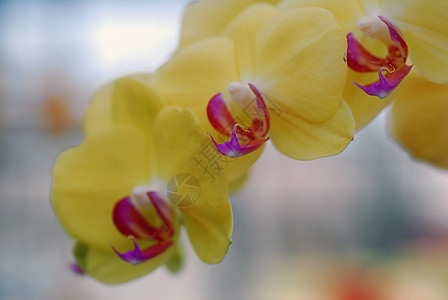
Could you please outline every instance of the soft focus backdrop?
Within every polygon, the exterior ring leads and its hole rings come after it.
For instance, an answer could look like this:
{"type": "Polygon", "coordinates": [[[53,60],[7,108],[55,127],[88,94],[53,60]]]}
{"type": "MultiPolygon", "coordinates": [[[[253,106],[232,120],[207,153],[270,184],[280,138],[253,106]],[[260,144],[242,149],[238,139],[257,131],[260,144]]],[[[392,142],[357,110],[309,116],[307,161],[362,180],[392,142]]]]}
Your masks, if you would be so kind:
{"type": "Polygon", "coordinates": [[[282,156],[270,144],[252,170],[252,176],[243,190],[231,198],[235,219],[234,241],[225,260],[220,265],[210,266],[201,263],[188,245],[185,268],[179,275],[172,275],[164,268],[133,282],[118,286],[105,286],[87,277],[75,276],[70,270],[72,244],[59,225],[52,211],[49,198],[52,165],[60,150],[81,142],[80,120],[89,98],[96,89],[107,81],[129,73],[153,70],[171,55],[177,43],[182,12],[188,1],[84,0],[9,0],[0,3],[0,299],[204,299],[395,300],[447,300],[448,279],[448,172],[414,161],[402,150],[387,139],[387,111],[358,134],[346,151],[339,156],[311,162],[297,162],[282,156]],[[372,295],[380,291],[381,298],[367,298],[363,293],[372,295]]]}

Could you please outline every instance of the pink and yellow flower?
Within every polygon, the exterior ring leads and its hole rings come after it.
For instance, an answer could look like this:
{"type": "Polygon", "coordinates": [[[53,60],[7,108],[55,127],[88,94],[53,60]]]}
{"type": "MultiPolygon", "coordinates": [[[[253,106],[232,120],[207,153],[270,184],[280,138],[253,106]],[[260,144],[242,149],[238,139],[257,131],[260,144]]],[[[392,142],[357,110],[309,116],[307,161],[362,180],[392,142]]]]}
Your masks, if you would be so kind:
{"type": "MultiPolygon", "coordinates": [[[[233,18],[227,25],[214,27],[213,33],[207,33],[203,36],[220,35],[201,39],[197,42],[187,43],[174,56],[151,77],[168,104],[192,108],[203,124],[212,123],[208,127],[222,153],[234,157],[245,156],[236,159],[233,165],[246,170],[258,156],[260,151],[256,151],[249,155],[244,155],[260,147],[269,138],[280,152],[295,159],[308,160],[336,154],[344,150],[353,138],[354,124],[350,109],[342,97],[345,82],[346,68],[344,57],[346,50],[345,36],[329,12],[319,8],[299,9],[281,11],[266,3],[255,3],[247,7],[233,18]],[[220,144],[217,140],[220,134],[230,141],[220,144]]],[[[192,19],[187,15],[184,25],[192,19]]],[[[214,1],[203,1],[205,5],[214,1]]]]}
{"type": "Polygon", "coordinates": [[[409,47],[409,63],[413,63],[413,68],[429,81],[440,83],[448,83],[448,2],[440,0],[425,0],[409,1],[387,0],[365,0],[361,1],[347,0],[284,0],[278,5],[282,9],[290,9],[302,7],[321,7],[330,11],[348,35],[349,46],[348,53],[349,65],[352,69],[348,72],[347,83],[344,96],[354,115],[358,130],[371,121],[382,109],[390,103],[390,97],[385,101],[376,101],[372,99],[351,82],[356,82],[372,93],[383,96],[391,92],[409,71],[410,67],[406,63],[409,47]],[[360,66],[368,66],[368,69],[356,68],[360,66]],[[374,78],[380,76],[381,82],[374,78]]]}
{"type": "Polygon", "coordinates": [[[347,79],[344,97],[348,103],[356,121],[357,129],[361,128],[369,122],[386,106],[394,99],[391,116],[391,128],[392,134],[404,148],[417,158],[430,162],[440,167],[448,168],[445,154],[448,150],[445,133],[448,129],[446,121],[448,101],[446,95],[448,79],[448,2],[440,0],[427,0],[407,1],[387,0],[383,1],[367,0],[360,1],[346,0],[333,1],[325,0],[284,0],[278,5],[283,9],[291,9],[299,7],[320,7],[330,10],[348,35],[348,64],[350,68],[347,79]],[[409,72],[411,67],[408,63],[413,63],[413,69],[403,81],[399,90],[383,101],[375,101],[351,82],[357,82],[361,88],[367,92],[379,95],[388,95],[409,72]],[[375,73],[368,72],[378,72],[381,81],[375,82],[375,73]]]}
{"type": "Polygon", "coordinates": [[[233,224],[231,208],[228,198],[227,173],[225,166],[212,174],[198,162],[198,156],[205,148],[213,150],[207,152],[208,158],[220,160],[221,156],[214,148],[196,117],[190,110],[163,106],[163,102],[142,76],[131,76],[117,81],[103,88],[95,97],[85,117],[84,128],[86,139],[80,146],[68,149],[61,153],[55,164],[52,194],[53,207],[63,227],[77,241],[74,251],[78,269],[103,282],[110,283],[121,283],[140,277],[165,264],[173,271],[180,269],[181,257],[178,239],[182,224],[197,254],[205,263],[218,263],[224,258],[229,247],[233,224]],[[132,94],[136,97],[124,97],[132,94]]]}

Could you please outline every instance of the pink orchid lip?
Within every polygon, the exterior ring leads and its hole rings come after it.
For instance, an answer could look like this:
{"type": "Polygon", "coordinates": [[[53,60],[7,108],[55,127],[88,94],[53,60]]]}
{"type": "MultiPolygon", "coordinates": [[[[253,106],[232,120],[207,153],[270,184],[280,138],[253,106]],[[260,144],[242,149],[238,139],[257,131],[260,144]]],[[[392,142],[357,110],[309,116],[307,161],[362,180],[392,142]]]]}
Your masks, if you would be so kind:
{"type": "Polygon", "coordinates": [[[388,45],[388,55],[383,58],[377,57],[371,53],[355,38],[353,33],[348,33],[347,38],[348,47],[347,54],[347,63],[349,67],[355,71],[362,73],[371,72],[378,72],[379,80],[373,83],[363,86],[355,82],[354,83],[369,95],[376,96],[382,99],[388,96],[399,84],[410,71],[412,67],[405,64],[408,56],[408,47],[400,31],[385,18],[381,16],[377,16],[381,21],[387,25],[391,41],[388,45]],[[382,71],[388,71],[388,74],[384,76],[382,71]]]}
{"type": "Polygon", "coordinates": [[[230,140],[221,144],[217,143],[210,133],[211,139],[221,154],[234,158],[242,156],[250,153],[261,147],[269,138],[267,136],[270,126],[270,115],[264,97],[258,89],[252,84],[247,85],[255,97],[256,102],[256,106],[249,115],[249,107],[241,107],[248,115],[251,120],[251,124],[245,130],[242,125],[238,123],[230,111],[221,92],[212,97],[207,107],[207,113],[210,123],[217,131],[226,136],[231,137],[230,140]]]}
{"type": "Polygon", "coordinates": [[[133,239],[134,245],[134,249],[124,253],[120,253],[112,246],[113,249],[120,258],[134,265],[144,262],[162,253],[173,244],[173,237],[175,232],[174,213],[170,206],[155,192],[150,191],[146,193],[148,202],[153,206],[157,215],[162,222],[159,227],[155,227],[148,222],[142,215],[133,203],[130,196],[125,197],[117,202],[114,208],[112,216],[116,228],[123,234],[133,239]],[[155,243],[145,249],[141,249],[136,239],[155,241],[155,243]]]}
{"type": "Polygon", "coordinates": [[[159,242],[153,245],[142,250],[134,236],[129,236],[133,241],[134,245],[134,249],[127,252],[123,253],[118,252],[114,247],[112,247],[116,254],[123,260],[133,265],[137,265],[145,262],[161,254],[169,248],[173,243],[171,240],[159,242]]]}
{"type": "Polygon", "coordinates": [[[207,106],[207,115],[210,122],[213,127],[219,132],[227,136],[231,136],[231,129],[237,124],[233,116],[223,98],[222,93],[218,93],[211,98],[207,106]]]}
{"type": "Polygon", "coordinates": [[[215,145],[220,153],[229,157],[234,158],[248,154],[254,151],[263,145],[269,138],[255,140],[251,140],[246,143],[242,145],[240,143],[237,132],[245,130],[239,125],[237,123],[232,131],[231,139],[225,143],[219,144],[215,141],[210,134],[212,141],[215,145]]]}
{"type": "Polygon", "coordinates": [[[263,137],[268,134],[270,126],[270,116],[268,108],[265,101],[264,102],[264,97],[258,89],[254,85],[249,83],[249,86],[252,92],[255,94],[257,101],[258,117],[254,118],[250,128],[248,129],[253,132],[258,136],[263,137]]]}
{"type": "Polygon", "coordinates": [[[405,65],[400,68],[396,70],[391,71],[384,67],[380,68],[378,72],[379,76],[379,81],[373,83],[366,86],[363,86],[355,82],[352,82],[363,90],[366,94],[379,97],[381,99],[386,98],[389,94],[393,92],[393,91],[401,81],[411,70],[412,66],[405,65]],[[383,71],[389,72],[384,76],[383,71]]]}

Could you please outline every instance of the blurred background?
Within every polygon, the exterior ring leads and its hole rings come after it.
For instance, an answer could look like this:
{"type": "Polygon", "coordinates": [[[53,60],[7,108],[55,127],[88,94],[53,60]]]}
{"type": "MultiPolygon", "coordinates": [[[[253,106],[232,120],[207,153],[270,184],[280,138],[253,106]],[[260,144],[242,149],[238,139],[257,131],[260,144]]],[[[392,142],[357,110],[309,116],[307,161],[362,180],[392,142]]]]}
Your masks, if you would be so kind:
{"type": "Polygon", "coordinates": [[[170,56],[176,46],[182,12],[188,1],[86,0],[2,0],[0,4],[0,299],[225,299],[382,300],[448,300],[448,172],[414,161],[387,137],[387,110],[359,134],[345,152],[338,156],[311,162],[299,162],[283,157],[270,144],[252,170],[252,176],[243,190],[231,197],[235,220],[233,243],[226,258],[221,264],[212,266],[202,264],[186,242],[186,265],[180,274],[172,275],[164,268],[130,283],[117,286],[103,285],[90,278],[75,275],[70,270],[72,243],[62,230],[53,214],[49,199],[52,164],[60,151],[81,142],[80,119],[90,97],[97,88],[108,81],[128,73],[154,70],[170,56]]]}

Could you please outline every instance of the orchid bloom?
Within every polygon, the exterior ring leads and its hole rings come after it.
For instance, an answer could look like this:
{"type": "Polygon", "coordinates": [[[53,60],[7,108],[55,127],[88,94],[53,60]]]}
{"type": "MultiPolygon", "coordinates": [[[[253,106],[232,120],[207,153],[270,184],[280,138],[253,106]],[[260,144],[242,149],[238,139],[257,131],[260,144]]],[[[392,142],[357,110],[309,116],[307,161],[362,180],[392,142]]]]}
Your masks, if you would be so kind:
{"type": "Polygon", "coordinates": [[[320,7],[330,11],[346,33],[349,45],[347,60],[350,68],[344,93],[344,99],[348,102],[356,121],[357,129],[361,128],[371,121],[384,107],[390,104],[391,95],[382,101],[371,101],[365,92],[384,97],[391,93],[409,72],[411,68],[417,70],[425,79],[438,83],[448,83],[448,2],[441,0],[423,0],[409,1],[387,0],[364,0],[360,1],[350,0],[283,0],[279,5],[280,9],[287,10],[306,7],[320,7]],[[358,83],[358,87],[352,83],[358,83]]]}
{"type": "Polygon", "coordinates": [[[345,36],[329,12],[319,8],[299,9],[279,12],[274,6],[264,3],[256,3],[247,7],[228,23],[219,36],[205,38],[182,48],[163,66],[152,77],[153,82],[169,105],[189,106],[193,109],[203,124],[209,124],[208,128],[220,152],[230,157],[238,157],[233,165],[246,166],[252,163],[248,157],[259,154],[264,142],[270,139],[279,151],[294,159],[307,160],[333,155],[342,151],[352,140],[354,132],[354,122],[349,108],[342,97],[345,82],[346,68],[344,57],[346,50],[345,36]]]}
{"type": "MultiPolygon", "coordinates": [[[[409,59],[414,65],[408,79],[404,80],[397,92],[382,101],[371,101],[367,95],[351,82],[361,82],[369,91],[380,85],[368,85],[375,81],[375,72],[359,73],[355,64],[349,71],[344,96],[353,113],[358,130],[363,127],[394,99],[391,112],[391,133],[403,147],[415,157],[448,169],[446,134],[447,130],[446,117],[448,110],[446,97],[448,78],[448,2],[437,0],[398,1],[388,0],[384,1],[322,0],[284,0],[278,5],[282,9],[291,9],[305,7],[320,7],[329,10],[348,35],[349,51],[355,54],[352,63],[358,57],[361,62],[365,59],[365,65],[375,65],[380,79],[386,71],[385,77],[394,76],[397,84],[408,72],[409,66],[405,64],[409,52],[409,59]],[[389,46],[387,53],[381,51],[385,44],[389,46]],[[373,58],[367,53],[373,53],[373,58]]],[[[385,95],[389,91],[386,80],[382,79],[385,95]]]]}
{"type": "MultiPolygon", "coordinates": [[[[77,241],[74,252],[77,261],[73,268],[106,283],[122,283],[142,276],[165,264],[171,271],[177,271],[180,267],[181,258],[178,240],[180,225],[184,225],[196,253],[205,263],[217,263],[222,260],[228,250],[232,229],[232,214],[228,198],[226,171],[224,167],[214,173],[204,168],[205,162],[200,165],[201,151],[212,148],[207,153],[207,158],[218,161],[222,157],[214,148],[195,115],[189,110],[172,107],[162,108],[155,112],[139,115],[139,99],[128,98],[126,102],[107,101],[97,96],[86,117],[85,124],[86,140],[79,146],[64,151],[55,162],[52,195],[53,207],[64,229],[77,241]],[[100,108],[122,107],[109,116],[107,110],[100,112],[100,108]],[[128,119],[128,112],[136,112],[134,120],[128,119]],[[104,116],[102,123],[93,116],[104,116]]],[[[135,89],[140,85],[139,80],[125,79],[127,89],[135,89]]],[[[118,84],[117,90],[127,90],[118,84]]]]}

